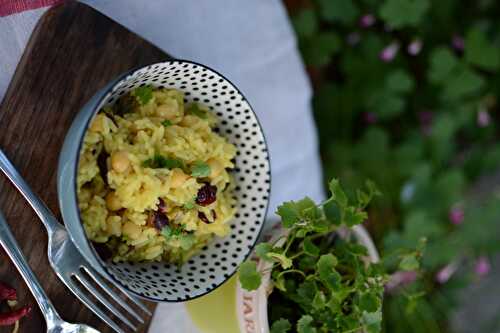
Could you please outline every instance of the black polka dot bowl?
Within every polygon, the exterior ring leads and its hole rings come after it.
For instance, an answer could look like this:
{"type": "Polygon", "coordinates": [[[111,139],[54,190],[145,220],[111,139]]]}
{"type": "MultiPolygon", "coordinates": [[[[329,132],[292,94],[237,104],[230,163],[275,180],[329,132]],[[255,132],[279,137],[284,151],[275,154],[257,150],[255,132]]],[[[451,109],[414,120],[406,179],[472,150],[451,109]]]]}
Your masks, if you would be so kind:
{"type": "Polygon", "coordinates": [[[244,261],[252,250],[262,229],[267,210],[270,192],[270,166],[266,142],[260,124],[249,103],[239,90],[228,80],[220,74],[202,65],[188,61],[172,60],[155,64],[126,73],[109,84],[95,95],[76,116],[66,137],[59,160],[58,179],[59,202],[63,218],[72,240],[78,249],[94,268],[138,296],[155,302],[182,302],[201,296],[213,290],[222,284],[235,273],[240,263],[244,261]],[[235,167],[232,172],[236,185],[235,194],[238,212],[231,224],[230,234],[223,238],[217,238],[202,249],[202,251],[179,268],[175,265],[163,262],[143,263],[114,263],[110,261],[103,261],[87,238],[80,219],[76,191],[76,175],[81,143],[90,121],[103,106],[112,105],[122,94],[143,85],[179,89],[185,93],[186,102],[200,102],[215,113],[218,119],[216,130],[237,148],[235,167]]]}

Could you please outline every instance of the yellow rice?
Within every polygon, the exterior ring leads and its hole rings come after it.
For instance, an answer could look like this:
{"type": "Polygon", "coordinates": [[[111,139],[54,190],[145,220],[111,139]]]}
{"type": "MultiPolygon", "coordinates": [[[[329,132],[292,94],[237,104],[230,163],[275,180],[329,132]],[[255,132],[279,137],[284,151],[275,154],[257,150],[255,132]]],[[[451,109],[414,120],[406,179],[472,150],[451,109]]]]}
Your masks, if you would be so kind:
{"type": "Polygon", "coordinates": [[[87,236],[94,242],[103,243],[110,249],[114,261],[165,261],[181,263],[197,252],[215,236],[223,237],[229,233],[229,223],[235,213],[231,178],[227,170],[234,167],[232,161],[236,153],[236,147],[212,130],[217,120],[212,113],[201,105],[184,105],[182,91],[163,89],[154,89],[145,102],[136,91],[122,97],[122,104],[127,103],[130,108],[127,113],[117,112],[120,101],[112,108],[104,108],[93,120],[85,137],[81,152],[77,181],[77,187],[81,216],[87,236]],[[206,182],[217,187],[216,201],[204,207],[196,202],[198,191],[206,182]],[[165,205],[164,214],[168,219],[168,229],[174,233],[165,232],[152,222],[159,210],[161,197],[165,205]],[[182,162],[183,167],[152,167],[151,161],[156,156],[182,162]],[[199,177],[191,175],[194,166],[201,163],[210,174],[199,177]],[[98,164],[99,156],[105,162],[104,174],[107,180],[103,179],[103,167],[98,164]],[[200,217],[200,211],[206,218],[204,222],[200,217]]]}

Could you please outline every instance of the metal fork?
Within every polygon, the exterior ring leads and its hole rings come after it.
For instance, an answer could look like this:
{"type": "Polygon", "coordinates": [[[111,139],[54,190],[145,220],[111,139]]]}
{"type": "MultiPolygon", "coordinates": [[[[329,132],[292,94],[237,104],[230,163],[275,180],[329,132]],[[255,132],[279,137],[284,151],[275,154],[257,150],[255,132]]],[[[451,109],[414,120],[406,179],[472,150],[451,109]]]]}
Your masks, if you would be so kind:
{"type": "MultiPolygon", "coordinates": [[[[74,295],[102,320],[117,332],[125,333],[107,314],[102,311],[94,301],[86,294],[84,290],[89,292],[114,315],[134,331],[137,327],[129,320],[93,285],[92,281],[98,285],[101,289],[140,323],[144,322],[141,316],[133,309],[116,293],[112,291],[100,274],[91,267],[72,242],[67,231],[63,225],[59,223],[53,214],[37,195],[33,192],[8,159],[0,148],[0,169],[21,193],[34,210],[47,230],[48,236],[48,257],[50,264],[61,281],[72,291],[74,295]]],[[[150,316],[151,312],[141,303],[115,282],[111,281],[115,286],[145,313],[150,316]]]]}
{"type": "Polygon", "coordinates": [[[43,315],[46,321],[47,329],[47,333],[100,333],[93,328],[83,324],[74,324],[63,321],[52,303],[44,291],[38,280],[29,266],[14,237],[11,232],[7,223],[0,210],[0,243],[18,269],[33,295],[38,304],[43,315]]]}

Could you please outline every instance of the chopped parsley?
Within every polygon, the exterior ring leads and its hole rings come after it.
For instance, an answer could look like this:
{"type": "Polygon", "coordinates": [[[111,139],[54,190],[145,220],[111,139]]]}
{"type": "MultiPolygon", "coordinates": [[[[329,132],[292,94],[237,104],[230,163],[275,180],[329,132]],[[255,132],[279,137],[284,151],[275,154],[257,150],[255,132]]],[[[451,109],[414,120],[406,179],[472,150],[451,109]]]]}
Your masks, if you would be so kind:
{"type": "Polygon", "coordinates": [[[192,166],[191,171],[191,175],[194,177],[200,177],[200,178],[209,176],[211,172],[211,169],[209,165],[208,164],[204,162],[198,161],[192,166]]]}
{"type": "Polygon", "coordinates": [[[143,166],[145,167],[152,168],[161,168],[172,169],[177,168],[184,169],[185,165],[183,161],[179,159],[175,159],[167,158],[159,154],[155,154],[153,158],[148,159],[143,162],[143,166]]]}
{"type": "Polygon", "coordinates": [[[161,124],[165,127],[167,127],[172,126],[172,122],[169,120],[164,120],[161,124]]]}
{"type": "Polygon", "coordinates": [[[197,103],[193,103],[186,109],[186,113],[194,115],[202,119],[207,119],[207,113],[199,107],[197,103]]]}
{"type": "Polygon", "coordinates": [[[148,85],[136,88],[133,92],[139,101],[141,105],[145,105],[146,104],[152,99],[153,95],[153,88],[148,85]]]}

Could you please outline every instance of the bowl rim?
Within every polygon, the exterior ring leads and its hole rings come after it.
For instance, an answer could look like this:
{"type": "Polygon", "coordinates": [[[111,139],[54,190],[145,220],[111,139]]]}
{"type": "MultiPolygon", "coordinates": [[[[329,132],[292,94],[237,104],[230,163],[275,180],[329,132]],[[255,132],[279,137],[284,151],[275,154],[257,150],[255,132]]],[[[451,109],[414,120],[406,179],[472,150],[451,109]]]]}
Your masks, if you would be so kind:
{"type": "MultiPolygon", "coordinates": [[[[259,127],[259,130],[262,135],[264,144],[266,148],[266,159],[269,170],[269,191],[267,195],[266,205],[263,217],[263,221],[259,227],[255,240],[251,245],[247,247],[247,252],[242,262],[246,260],[250,257],[262,234],[269,210],[272,185],[272,168],[268,142],[262,125],[249,100],[235,84],[225,76],[216,70],[195,61],[182,59],[171,58],[167,60],[133,68],[114,78],[109,83],[94,94],[95,100],[91,99],[80,110],[87,106],[92,109],[84,125],[85,129],[79,139],[77,151],[72,153],[77,155],[71,166],[73,170],[71,174],[73,179],[70,183],[75,200],[71,200],[71,207],[66,208],[76,210],[79,222],[74,225],[84,237],[86,243],[95,262],[99,263],[100,272],[104,272],[107,278],[127,291],[138,297],[152,302],[161,303],[178,303],[193,300],[203,296],[217,289],[229,280],[233,275],[237,273],[239,265],[219,283],[214,287],[199,294],[193,297],[187,297],[180,300],[162,300],[141,294],[129,288],[108,271],[107,265],[97,253],[86,233],[83,227],[80,210],[78,206],[77,183],[78,166],[80,161],[80,153],[85,135],[93,118],[99,110],[98,108],[106,97],[118,83],[128,76],[146,68],[160,64],[171,63],[178,63],[182,64],[186,63],[202,67],[218,75],[226,81],[241,95],[248,105],[259,127]]],[[[70,230],[69,232],[70,238],[77,248],[88,262],[86,250],[81,248],[70,230]]],[[[60,190],[58,185],[59,205],[62,213],[65,210],[60,190]]],[[[58,172],[58,184],[59,185],[60,172],[58,172]]]]}

